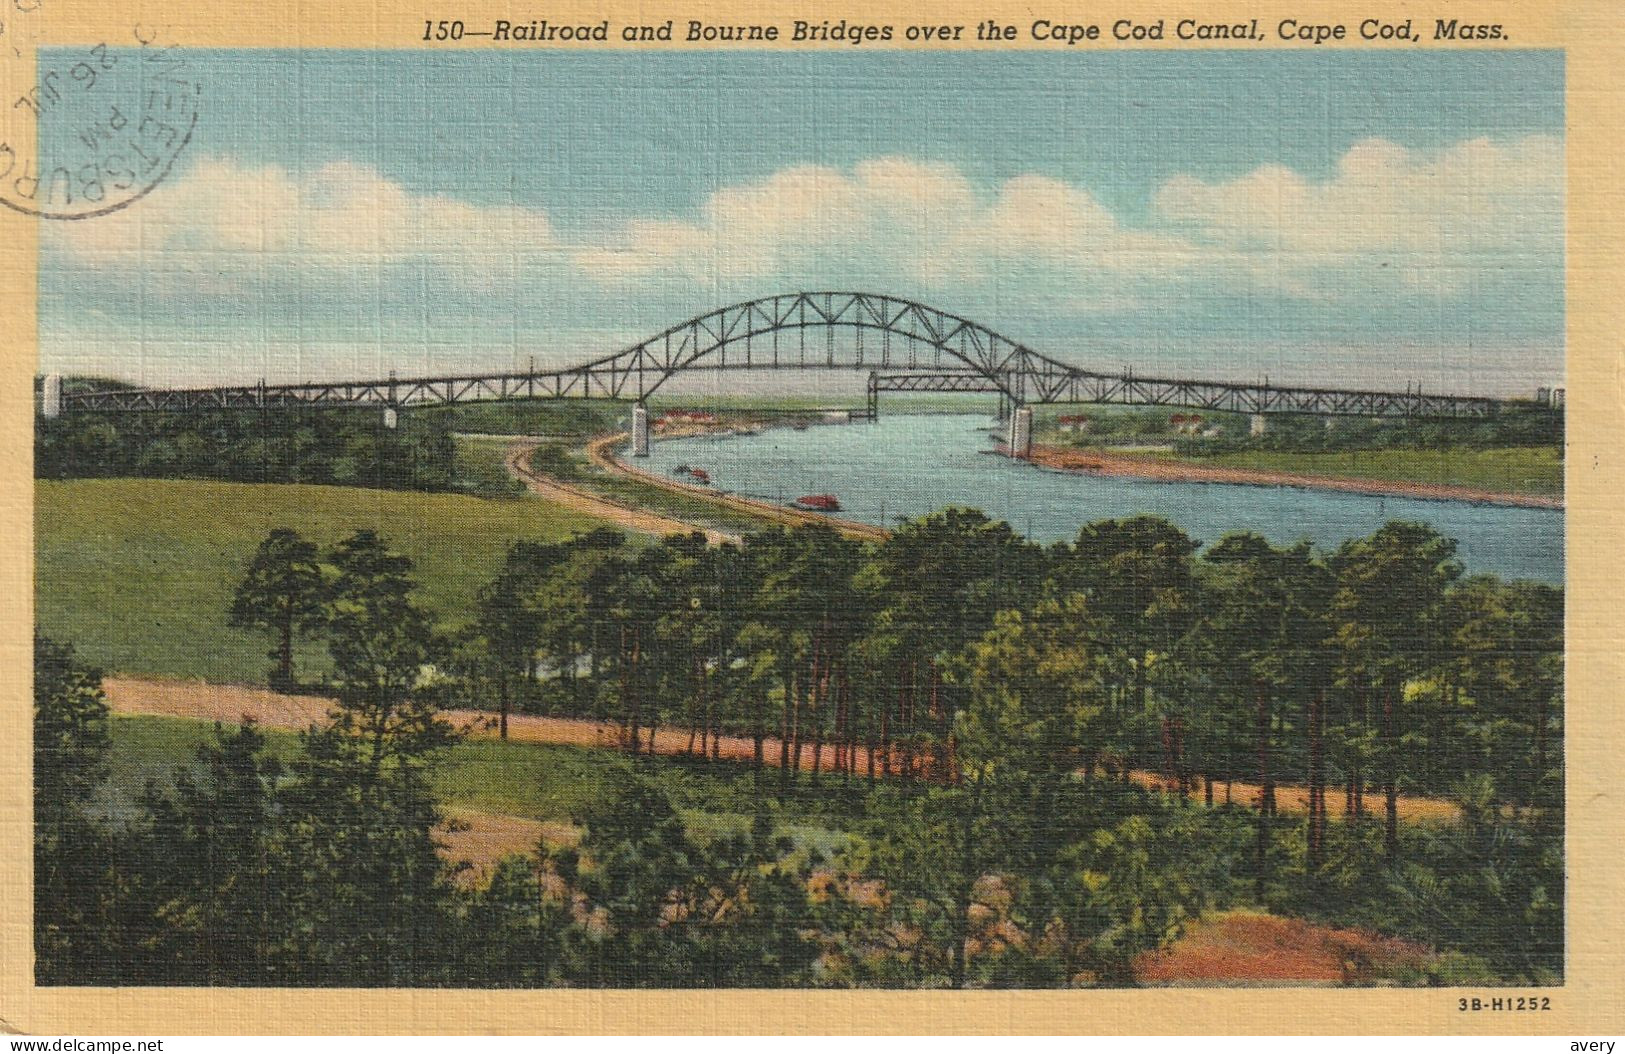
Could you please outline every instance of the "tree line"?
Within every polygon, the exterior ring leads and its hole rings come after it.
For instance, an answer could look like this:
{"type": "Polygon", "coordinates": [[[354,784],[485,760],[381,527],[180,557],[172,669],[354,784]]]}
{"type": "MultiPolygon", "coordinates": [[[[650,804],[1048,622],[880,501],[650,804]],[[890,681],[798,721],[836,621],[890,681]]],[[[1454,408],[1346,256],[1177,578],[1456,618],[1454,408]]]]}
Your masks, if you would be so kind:
{"type": "MultiPolygon", "coordinates": [[[[510,713],[558,714],[617,721],[627,749],[648,751],[660,727],[687,731],[692,754],[717,756],[724,736],[748,739],[756,764],[777,764],[780,781],[894,777],[954,780],[959,766],[953,723],[967,702],[970,655],[991,636],[1014,638],[1047,673],[1036,680],[1087,717],[1070,744],[1085,778],[1145,769],[1212,802],[1215,784],[1251,780],[1267,806],[1278,783],[1307,784],[1317,844],[1330,812],[1381,816],[1392,841],[1400,792],[1441,795],[1471,775],[1494,774],[1501,802],[1518,807],[1555,804],[1560,790],[1563,591],[1542,583],[1463,575],[1453,542],[1426,525],[1394,522],[1325,554],[1239,532],[1206,548],[1160,517],[1090,523],[1073,542],[1040,547],[974,510],[949,509],[903,524],[885,543],[862,544],[822,527],[764,530],[735,545],[708,547],[697,534],[636,546],[607,529],[555,544],[515,543],[498,574],[479,591],[472,619],[446,634],[440,691],[447,702],[510,713]]],[[[254,563],[281,561],[271,538],[254,563]]],[[[257,611],[274,609],[273,597],[258,596],[257,611]]]]}
{"type": "Polygon", "coordinates": [[[278,408],[271,409],[133,413],[113,415],[73,414],[36,421],[35,474],[42,479],[134,477],[225,480],[246,483],[301,483],[507,496],[511,491],[505,484],[473,474],[460,464],[456,444],[445,417],[403,415],[396,429],[384,428],[376,409],[278,408]]]}
{"type": "Polygon", "coordinates": [[[1238,533],[1204,548],[1168,522],[1147,516],[1087,525],[1073,542],[1042,547],[974,511],[950,509],[904,524],[885,543],[859,544],[821,527],[764,531],[733,547],[686,535],[638,545],[607,529],[557,543],[516,543],[463,624],[441,624],[413,600],[410,562],[365,530],[323,551],[287,530],[273,532],[251,560],[231,617],[270,634],[279,684],[299,683],[291,642],[304,635],[326,643],[328,668],[302,681],[335,697],[331,721],[302,735],[299,755],[285,766],[266,756],[258,730],[223,731],[175,781],[111,812],[105,804],[106,717],[94,677],[53,644],[41,644],[36,696],[37,912],[41,977],[292,983],[1018,986],[1132,983],[1134,962],[1209,908],[1246,904],[1413,937],[1449,953],[1437,972],[1412,983],[1560,976],[1562,951],[1561,590],[1462,574],[1451,542],[1423,525],[1394,523],[1326,554],[1238,533]],[[450,705],[488,709],[503,735],[513,713],[568,714],[615,722],[625,754],[613,792],[576,817],[582,840],[503,862],[489,882],[466,888],[438,860],[433,772],[457,736],[444,717],[450,705]],[[734,834],[696,834],[659,781],[671,764],[707,767],[743,743],[756,815],[734,834]],[[813,814],[851,837],[833,854],[788,839],[787,810],[813,814]],[[1455,819],[1400,824],[1401,795],[1448,796],[1455,819]],[[650,759],[659,730],[686,732],[687,761],[650,759]],[[1306,813],[1279,808],[1286,783],[1303,786],[1306,813]]]}
{"type": "MultiPolygon", "coordinates": [[[[748,737],[757,766],[776,760],[781,786],[805,769],[809,778],[959,778],[954,720],[966,704],[969,655],[991,635],[1013,636],[1049,674],[1040,690],[1065,694],[1083,720],[1070,744],[1084,778],[1146,769],[1212,803],[1216,783],[1253,780],[1262,817],[1273,816],[1278,783],[1308,786],[1307,852],[1319,863],[1334,797],[1352,818],[1380,812],[1389,854],[1397,845],[1399,792],[1445,795],[1465,778],[1492,773],[1501,802],[1518,807],[1556,804],[1560,791],[1563,591],[1542,583],[1463,576],[1453,542],[1426,525],[1396,521],[1323,555],[1304,543],[1280,547],[1253,533],[1232,533],[1205,550],[1175,525],[1151,515],[1088,524],[1074,542],[1040,547],[975,510],[947,509],[907,523],[882,544],[862,544],[823,526],[759,531],[739,545],[708,546],[698,533],[637,547],[607,528],[554,544],[514,543],[497,575],[479,591],[473,622],[444,636],[438,690],[443,701],[497,710],[502,736],[514,710],[617,720],[627,749],[652,751],[660,726],[686,729],[691,753],[718,757],[723,736],[748,737]]],[[[272,629],[277,642],[274,682],[291,683],[292,638],[326,611],[315,547],[284,530],[272,532],[255,555],[232,608],[233,623],[272,629]]]]}

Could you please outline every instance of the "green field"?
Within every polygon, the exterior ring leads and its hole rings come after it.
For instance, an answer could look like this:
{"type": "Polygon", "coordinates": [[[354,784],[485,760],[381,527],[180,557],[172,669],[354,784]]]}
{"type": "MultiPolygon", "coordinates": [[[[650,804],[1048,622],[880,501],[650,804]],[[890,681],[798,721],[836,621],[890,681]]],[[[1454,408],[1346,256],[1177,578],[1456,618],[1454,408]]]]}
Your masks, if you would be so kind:
{"type": "Polygon", "coordinates": [[[507,471],[506,456],[512,440],[463,435],[454,436],[457,453],[457,462],[460,476],[473,485],[475,494],[486,497],[499,498],[503,497],[520,498],[526,494],[525,486],[507,471]]]}
{"type": "Polygon", "coordinates": [[[1392,481],[1455,485],[1506,493],[1539,496],[1561,496],[1563,492],[1563,460],[1556,446],[1530,447],[1354,450],[1328,452],[1242,451],[1210,456],[1183,458],[1193,464],[1392,481]]]}
{"type": "MultiPolygon", "coordinates": [[[[292,527],[319,544],[329,544],[359,528],[373,528],[416,562],[421,602],[448,623],[461,622],[477,588],[492,576],[509,544],[516,539],[552,540],[595,526],[598,522],[537,500],[488,500],[457,495],[298,485],[257,485],[196,481],[111,479],[36,482],[37,622],[43,633],[74,644],[83,659],[111,672],[155,674],[233,683],[263,683],[269,642],[260,635],[229,628],[225,621],[233,590],[256,546],[274,526],[292,527]]],[[[321,657],[308,645],[299,655],[300,668],[309,672],[321,657]]]]}
{"type": "MultiPolygon", "coordinates": [[[[612,750],[479,739],[463,741],[450,749],[436,768],[435,793],[443,807],[566,823],[628,779],[634,766],[657,781],[696,833],[743,829],[758,803],[769,797],[757,789],[757,775],[747,767],[730,762],[711,764],[672,758],[634,759],[612,750]]],[[[165,785],[176,768],[193,762],[197,746],[213,738],[213,723],[201,720],[116,714],[111,721],[110,787],[116,798],[131,800],[150,783],[165,785]]],[[[836,814],[851,808],[851,815],[863,815],[860,781],[850,794],[812,794],[807,786],[775,807],[780,825],[801,843],[831,850],[846,838],[836,814]]],[[[262,729],[269,752],[287,762],[300,750],[296,733],[278,729],[262,729]]],[[[776,771],[763,777],[776,782],[776,771]]]]}

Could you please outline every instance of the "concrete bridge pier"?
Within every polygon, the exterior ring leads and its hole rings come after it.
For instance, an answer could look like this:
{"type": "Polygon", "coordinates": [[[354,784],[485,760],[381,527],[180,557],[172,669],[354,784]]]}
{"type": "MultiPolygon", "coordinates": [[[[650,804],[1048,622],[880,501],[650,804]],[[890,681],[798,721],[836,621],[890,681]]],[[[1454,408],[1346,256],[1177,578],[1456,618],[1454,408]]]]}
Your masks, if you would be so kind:
{"type": "Polygon", "coordinates": [[[648,457],[650,452],[650,431],[647,406],[640,402],[634,406],[632,414],[632,452],[634,457],[648,457]]]}
{"type": "Polygon", "coordinates": [[[1267,433],[1267,415],[1255,413],[1250,416],[1250,434],[1253,436],[1260,436],[1267,433]]]}
{"type": "Polygon", "coordinates": [[[1008,455],[1013,458],[1022,458],[1031,453],[1033,412],[1029,407],[1016,407],[1012,410],[1009,420],[1007,447],[1008,455]]]}
{"type": "Polygon", "coordinates": [[[386,406],[383,411],[382,418],[383,426],[387,429],[393,430],[397,428],[398,424],[398,412],[396,408],[392,406],[386,406]]]}
{"type": "Polygon", "coordinates": [[[50,419],[60,416],[62,407],[62,375],[53,373],[45,376],[42,381],[40,414],[42,418],[50,419]]]}

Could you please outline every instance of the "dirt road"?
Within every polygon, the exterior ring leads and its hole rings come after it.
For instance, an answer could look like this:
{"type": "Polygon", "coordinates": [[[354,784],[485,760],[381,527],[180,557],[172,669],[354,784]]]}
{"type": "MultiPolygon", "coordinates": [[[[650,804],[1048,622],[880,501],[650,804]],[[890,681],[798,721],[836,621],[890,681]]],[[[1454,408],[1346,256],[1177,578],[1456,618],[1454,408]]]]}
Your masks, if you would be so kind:
{"type": "Polygon", "coordinates": [[[718,545],[725,541],[739,543],[739,537],[669,517],[617,503],[535,472],[529,467],[528,458],[542,440],[524,439],[514,443],[505,456],[506,469],[533,493],[578,512],[605,520],[627,530],[659,536],[703,531],[710,545],[718,545]]]}
{"type": "MultiPolygon", "coordinates": [[[[246,716],[269,728],[300,729],[325,721],[333,702],[316,696],[297,696],[240,686],[129,677],[108,677],[102,684],[110,705],[115,712],[238,723],[246,716]]],[[[517,714],[510,716],[509,731],[512,742],[599,748],[622,748],[623,732],[617,723],[517,714]]],[[[1398,799],[1399,818],[1406,821],[1455,819],[1460,813],[1456,804],[1443,800],[1408,796],[1398,799]]],[[[497,738],[496,715],[486,711],[445,710],[444,717],[476,739],[497,738]]],[[[652,753],[667,756],[690,756],[691,737],[687,728],[668,727],[656,730],[652,753]]],[[[718,759],[747,764],[755,755],[753,739],[724,735],[715,746],[718,759]]],[[[1252,805],[1258,800],[1259,787],[1246,782],[1215,783],[1215,801],[1252,805]]],[[[1308,792],[1303,786],[1281,785],[1276,788],[1277,807],[1282,813],[1301,814],[1307,812],[1308,792]]],[[[1129,777],[1140,785],[1173,793],[1154,772],[1134,771],[1129,777]]],[[[763,741],[763,761],[776,768],[781,760],[780,741],[770,736],[763,741]]],[[[813,746],[803,743],[798,758],[789,759],[800,772],[814,768],[813,746]]],[[[826,743],[817,760],[819,771],[836,772],[834,747],[826,743]]],[[[867,778],[867,755],[860,749],[855,776],[867,778]]],[[[1338,795],[1331,794],[1331,820],[1339,819],[1338,795]]],[[[640,733],[639,750],[649,751],[649,735],[646,729],[640,733]]],[[[1201,788],[1195,788],[1190,797],[1200,801],[1201,788]]]]}

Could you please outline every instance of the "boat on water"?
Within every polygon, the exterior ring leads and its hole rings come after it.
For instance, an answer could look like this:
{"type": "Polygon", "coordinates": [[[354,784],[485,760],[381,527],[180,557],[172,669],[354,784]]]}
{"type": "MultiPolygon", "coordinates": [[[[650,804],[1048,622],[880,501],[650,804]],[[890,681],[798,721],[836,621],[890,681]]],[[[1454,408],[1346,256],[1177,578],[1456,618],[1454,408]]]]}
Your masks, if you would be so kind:
{"type": "Polygon", "coordinates": [[[805,495],[796,499],[791,503],[793,507],[805,511],[829,513],[841,511],[841,506],[836,496],[832,494],[820,494],[816,495],[805,495]]]}
{"type": "Polygon", "coordinates": [[[680,477],[686,477],[688,481],[708,485],[712,482],[709,473],[702,469],[684,464],[671,468],[671,474],[680,477]]]}

